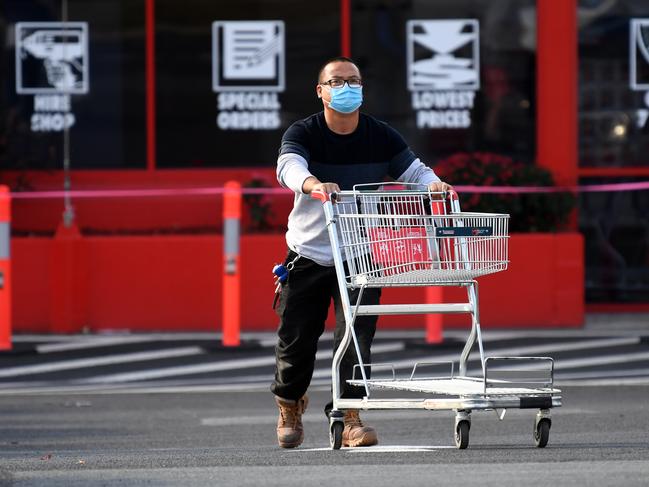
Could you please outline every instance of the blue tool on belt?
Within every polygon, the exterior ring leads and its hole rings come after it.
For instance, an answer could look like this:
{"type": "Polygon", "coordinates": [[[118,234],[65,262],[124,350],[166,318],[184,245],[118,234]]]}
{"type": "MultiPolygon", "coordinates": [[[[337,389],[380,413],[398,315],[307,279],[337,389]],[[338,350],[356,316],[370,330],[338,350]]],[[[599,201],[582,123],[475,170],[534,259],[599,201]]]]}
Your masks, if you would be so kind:
{"type": "Polygon", "coordinates": [[[288,282],[289,273],[293,268],[295,263],[300,257],[298,254],[295,258],[286,265],[281,264],[277,264],[273,267],[272,271],[275,276],[275,294],[273,302],[273,309],[275,309],[278,300],[281,294],[281,290],[283,285],[288,282]]]}

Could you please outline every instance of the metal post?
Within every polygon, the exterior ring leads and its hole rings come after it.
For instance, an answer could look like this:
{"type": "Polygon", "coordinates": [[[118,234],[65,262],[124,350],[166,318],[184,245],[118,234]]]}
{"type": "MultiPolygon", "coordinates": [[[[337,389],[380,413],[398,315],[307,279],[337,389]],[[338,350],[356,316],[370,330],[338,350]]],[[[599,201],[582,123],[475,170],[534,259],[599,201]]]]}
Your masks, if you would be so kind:
{"type": "Polygon", "coordinates": [[[10,241],[11,202],[11,198],[8,186],[0,186],[0,350],[9,350],[12,348],[11,325],[11,278],[10,241]]]}
{"type": "Polygon", "coordinates": [[[223,320],[222,330],[223,334],[222,342],[224,346],[240,346],[240,267],[239,263],[240,243],[240,225],[242,205],[242,196],[240,183],[236,181],[229,181],[225,185],[223,217],[224,225],[224,261],[222,314],[223,320]]]}
{"type": "MultiPolygon", "coordinates": [[[[71,174],[70,151],[70,133],[68,125],[66,123],[63,133],[63,166],[64,188],[64,210],[62,219],[64,228],[70,228],[75,226],[75,212],[69,192],[71,189],[71,174]]],[[[61,7],[61,18],[64,25],[64,32],[68,19],[68,0],[62,0],[61,7]]],[[[63,49],[67,50],[67,44],[63,42],[63,49]]]]}

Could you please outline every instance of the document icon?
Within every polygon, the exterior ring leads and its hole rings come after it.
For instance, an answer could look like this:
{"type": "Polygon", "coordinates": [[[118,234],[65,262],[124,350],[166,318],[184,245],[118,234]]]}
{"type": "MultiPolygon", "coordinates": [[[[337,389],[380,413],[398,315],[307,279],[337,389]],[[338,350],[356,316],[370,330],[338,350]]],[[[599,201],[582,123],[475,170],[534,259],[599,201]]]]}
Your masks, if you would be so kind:
{"type": "Polygon", "coordinates": [[[284,83],[285,48],[284,39],[284,23],[280,21],[218,21],[213,23],[213,88],[214,92],[223,91],[243,91],[248,90],[271,91],[284,91],[284,83]]]}

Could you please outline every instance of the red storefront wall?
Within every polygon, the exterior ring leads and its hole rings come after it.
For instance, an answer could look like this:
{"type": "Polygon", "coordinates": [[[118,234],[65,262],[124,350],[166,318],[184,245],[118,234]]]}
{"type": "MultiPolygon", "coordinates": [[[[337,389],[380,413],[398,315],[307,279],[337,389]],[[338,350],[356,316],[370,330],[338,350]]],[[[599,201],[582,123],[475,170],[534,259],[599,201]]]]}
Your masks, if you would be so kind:
{"type": "MultiPolygon", "coordinates": [[[[171,236],[149,237],[130,236],[126,237],[16,238],[12,241],[14,260],[14,331],[69,333],[85,330],[98,331],[119,330],[142,331],[164,330],[185,331],[220,331],[223,263],[221,236],[171,236]],[[64,267],[59,264],[67,249],[71,251],[64,267]]],[[[516,234],[511,237],[510,246],[511,265],[508,271],[480,279],[480,309],[483,326],[580,326],[583,320],[583,260],[581,235],[571,234],[516,234]]],[[[242,330],[274,330],[277,320],[271,307],[273,292],[271,268],[286,253],[283,235],[248,235],[241,239],[242,310],[242,330]]],[[[385,290],[384,302],[401,303],[426,302],[425,288],[385,290]]],[[[424,316],[391,316],[381,318],[382,326],[393,328],[424,328],[424,316]]],[[[465,291],[454,288],[440,288],[442,300],[466,299],[465,291]]],[[[443,316],[445,326],[461,326],[469,323],[468,316],[443,316]]]]}

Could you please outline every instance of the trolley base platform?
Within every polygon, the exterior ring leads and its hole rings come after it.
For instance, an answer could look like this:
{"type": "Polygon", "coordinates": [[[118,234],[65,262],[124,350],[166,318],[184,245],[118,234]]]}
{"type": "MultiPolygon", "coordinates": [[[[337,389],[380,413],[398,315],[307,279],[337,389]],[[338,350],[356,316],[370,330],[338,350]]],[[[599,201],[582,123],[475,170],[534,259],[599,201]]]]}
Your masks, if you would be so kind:
{"type": "MultiPolygon", "coordinates": [[[[354,399],[341,399],[339,403],[340,408],[381,409],[411,409],[447,410],[462,409],[474,410],[489,409],[531,409],[536,408],[547,409],[561,406],[561,390],[555,388],[521,387],[494,387],[499,382],[495,381],[485,389],[483,380],[469,377],[457,377],[449,379],[393,380],[368,380],[367,384],[370,389],[384,389],[413,392],[419,392],[441,396],[454,396],[420,399],[376,399],[372,398],[354,399]]],[[[348,380],[351,385],[364,387],[364,380],[348,380]]]]}
{"type": "MultiPolygon", "coordinates": [[[[368,380],[368,385],[372,388],[388,389],[427,393],[443,395],[471,395],[481,396],[524,395],[553,395],[561,392],[559,389],[549,388],[505,387],[495,387],[500,382],[494,381],[489,383],[485,391],[484,383],[482,379],[467,377],[458,377],[449,379],[396,380],[368,380]]],[[[349,380],[347,382],[353,385],[362,387],[364,384],[363,380],[349,380]]]]}

